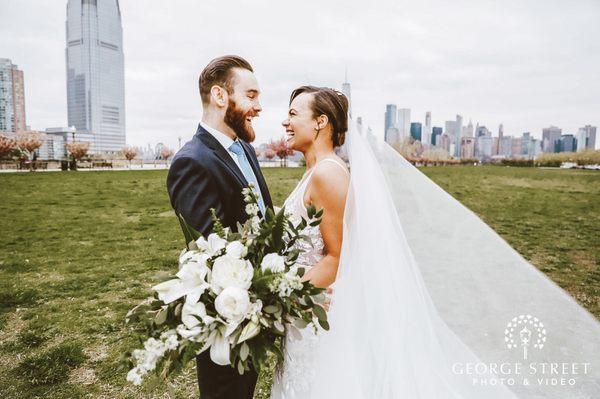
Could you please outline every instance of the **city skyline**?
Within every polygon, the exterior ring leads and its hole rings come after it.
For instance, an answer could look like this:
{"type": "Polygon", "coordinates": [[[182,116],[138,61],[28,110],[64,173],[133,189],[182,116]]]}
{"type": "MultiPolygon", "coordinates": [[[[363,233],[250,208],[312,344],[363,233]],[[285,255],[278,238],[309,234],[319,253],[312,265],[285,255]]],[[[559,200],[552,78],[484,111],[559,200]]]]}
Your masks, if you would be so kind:
{"type": "MultiPolygon", "coordinates": [[[[490,127],[503,122],[507,136],[529,131],[535,138],[542,138],[542,129],[552,125],[561,127],[564,133],[576,134],[583,125],[600,126],[599,73],[594,66],[600,61],[599,43],[592,39],[600,29],[593,17],[600,12],[599,3],[584,1],[566,8],[561,2],[545,2],[543,6],[532,2],[470,3],[469,10],[435,1],[427,5],[382,2],[365,13],[363,23],[357,26],[351,17],[364,11],[361,2],[333,2],[320,5],[320,17],[313,21],[311,2],[297,6],[296,19],[310,18],[314,26],[290,30],[286,5],[244,2],[237,5],[183,2],[176,8],[156,2],[121,2],[124,36],[128,144],[141,146],[162,142],[176,149],[179,136],[185,141],[192,136],[201,114],[196,75],[211,58],[226,53],[238,53],[253,63],[262,91],[263,113],[255,122],[259,143],[282,136],[281,120],[285,117],[289,92],[301,84],[329,85],[339,89],[342,85],[346,67],[352,88],[354,118],[359,116],[377,132],[382,132],[384,123],[381,109],[390,102],[411,109],[414,116],[432,112],[432,126],[439,126],[459,114],[490,127]],[[231,16],[226,28],[209,18],[197,23],[198,16],[217,13],[231,16]],[[249,18],[254,28],[245,30],[244,21],[249,18]],[[555,27],[550,32],[544,28],[549,22],[555,27]],[[446,21],[443,29],[436,22],[446,21]]],[[[0,57],[9,58],[25,72],[28,122],[34,130],[67,125],[66,86],[64,71],[64,11],[66,0],[39,3],[31,1],[1,3],[0,32],[8,41],[0,57]],[[20,24],[26,14],[30,24],[20,24]]]]}

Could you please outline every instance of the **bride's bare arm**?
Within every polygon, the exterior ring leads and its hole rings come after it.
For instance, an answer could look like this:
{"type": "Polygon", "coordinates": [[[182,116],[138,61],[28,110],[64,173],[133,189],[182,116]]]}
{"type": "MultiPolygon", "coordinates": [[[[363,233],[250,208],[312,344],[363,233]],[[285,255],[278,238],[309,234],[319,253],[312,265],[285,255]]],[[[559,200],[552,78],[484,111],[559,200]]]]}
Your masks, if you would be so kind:
{"type": "Polygon", "coordinates": [[[303,280],[310,280],[315,286],[325,288],[330,286],[335,280],[338,268],[343,235],[343,217],[347,192],[349,183],[349,175],[338,166],[332,164],[325,163],[313,172],[308,190],[310,201],[318,210],[323,207],[324,211],[320,229],[324,243],[324,257],[304,275],[303,280]]]}

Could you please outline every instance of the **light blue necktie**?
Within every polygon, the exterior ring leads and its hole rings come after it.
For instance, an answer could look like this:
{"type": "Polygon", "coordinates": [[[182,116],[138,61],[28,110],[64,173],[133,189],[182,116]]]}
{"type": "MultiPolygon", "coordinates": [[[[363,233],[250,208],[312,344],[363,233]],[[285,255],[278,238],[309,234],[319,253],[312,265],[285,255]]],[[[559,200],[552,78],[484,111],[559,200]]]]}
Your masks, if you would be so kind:
{"type": "Polygon", "coordinates": [[[235,153],[239,162],[239,165],[244,176],[248,182],[254,184],[254,191],[258,197],[259,207],[263,215],[265,215],[265,207],[264,203],[256,177],[253,171],[240,142],[236,140],[229,148],[231,152],[235,153]]]}

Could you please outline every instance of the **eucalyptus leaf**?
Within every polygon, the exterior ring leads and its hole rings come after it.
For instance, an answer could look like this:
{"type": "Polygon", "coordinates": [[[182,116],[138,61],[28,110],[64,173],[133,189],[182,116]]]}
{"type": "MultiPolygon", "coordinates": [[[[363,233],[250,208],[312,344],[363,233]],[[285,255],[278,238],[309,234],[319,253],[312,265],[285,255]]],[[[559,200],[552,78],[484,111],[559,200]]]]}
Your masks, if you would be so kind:
{"type": "Polygon", "coordinates": [[[313,312],[315,315],[319,320],[319,321],[323,320],[327,320],[327,315],[325,310],[322,306],[315,304],[315,305],[313,308],[313,312]]]}

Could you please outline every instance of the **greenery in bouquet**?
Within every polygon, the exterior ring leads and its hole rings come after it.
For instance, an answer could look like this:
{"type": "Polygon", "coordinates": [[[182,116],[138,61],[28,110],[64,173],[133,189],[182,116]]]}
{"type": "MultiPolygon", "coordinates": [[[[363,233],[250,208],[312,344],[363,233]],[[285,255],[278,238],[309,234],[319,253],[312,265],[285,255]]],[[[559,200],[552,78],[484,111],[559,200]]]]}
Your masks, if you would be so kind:
{"type": "Polygon", "coordinates": [[[324,290],[301,280],[305,269],[296,262],[302,251],[296,244],[299,240],[311,241],[303,232],[306,227],[319,225],[323,210],[318,211],[313,207],[308,207],[308,219],[291,220],[284,207],[276,213],[268,208],[264,217],[260,217],[257,197],[252,188],[243,189],[248,219],[244,224],[238,223],[236,232],[224,227],[213,210],[213,232],[206,239],[192,228],[179,216],[187,245],[179,257],[179,270],[176,277],[153,287],[154,295],[127,313],[127,322],[144,327],[148,337],[142,348],[134,350],[128,358],[132,366],[126,379],[138,386],[149,373],[158,373],[162,379],[178,371],[197,355],[209,350],[211,360],[220,365],[232,365],[242,374],[252,368],[258,372],[266,366],[269,352],[274,354],[279,362],[283,361],[283,347],[286,334],[298,334],[300,328],[317,328],[317,322],[326,331],[329,327],[323,303],[325,299],[324,290]]]}

